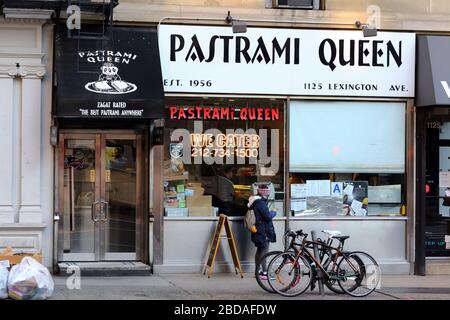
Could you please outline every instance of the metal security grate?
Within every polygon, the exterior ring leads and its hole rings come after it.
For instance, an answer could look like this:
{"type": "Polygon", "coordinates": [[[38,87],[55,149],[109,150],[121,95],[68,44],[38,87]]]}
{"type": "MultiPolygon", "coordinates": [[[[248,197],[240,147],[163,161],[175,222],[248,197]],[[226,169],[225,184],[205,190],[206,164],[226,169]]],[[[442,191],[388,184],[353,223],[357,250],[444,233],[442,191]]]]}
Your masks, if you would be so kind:
{"type": "Polygon", "coordinates": [[[93,32],[84,32],[80,30],[68,30],[68,34],[69,38],[80,39],[109,39],[113,23],[113,10],[118,4],[120,0],[46,0],[0,0],[0,7],[3,9],[8,8],[17,9],[54,10],[56,19],[57,20],[66,16],[67,8],[73,5],[77,6],[80,10],[81,14],[81,21],[90,20],[95,21],[98,28],[93,32]]]}
{"type": "Polygon", "coordinates": [[[67,7],[75,5],[80,8],[82,21],[85,15],[98,17],[100,21],[97,21],[97,26],[95,31],[86,32],[79,29],[68,30],[68,37],[76,39],[98,39],[107,40],[111,37],[113,25],[113,8],[118,5],[118,0],[66,0],[67,7]]]}

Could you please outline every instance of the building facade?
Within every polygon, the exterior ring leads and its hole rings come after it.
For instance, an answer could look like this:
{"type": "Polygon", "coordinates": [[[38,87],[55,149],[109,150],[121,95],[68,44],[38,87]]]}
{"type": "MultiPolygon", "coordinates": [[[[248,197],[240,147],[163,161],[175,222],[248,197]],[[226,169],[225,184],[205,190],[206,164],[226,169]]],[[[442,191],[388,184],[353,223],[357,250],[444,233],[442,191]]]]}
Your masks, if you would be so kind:
{"type": "Polygon", "coordinates": [[[183,163],[182,169],[165,170],[165,216],[163,220],[163,264],[157,268],[201,270],[205,250],[197,250],[206,244],[217,219],[212,208],[217,207],[220,213],[227,210],[227,202],[231,203],[231,214],[243,262],[251,265],[254,251],[247,232],[242,226],[242,218],[246,210],[245,201],[252,192],[251,184],[267,182],[274,186],[273,207],[277,209],[276,227],[279,238],[276,247],[283,248],[282,235],[286,228],[312,230],[337,229],[352,236],[347,243],[349,250],[369,251],[376,257],[385,273],[410,273],[407,255],[408,216],[402,213],[402,207],[409,203],[408,190],[415,188],[408,179],[412,164],[405,159],[410,146],[405,143],[412,138],[410,111],[414,94],[415,53],[415,33],[381,33],[374,44],[359,31],[342,31],[303,29],[248,28],[246,33],[234,34],[231,27],[164,25],[159,27],[159,42],[168,116],[165,123],[165,164],[183,163]],[[228,199],[222,193],[228,179],[234,183],[235,194],[228,199]],[[240,133],[258,141],[242,145],[235,141],[240,133]],[[180,243],[178,234],[195,234],[188,243],[180,243]],[[186,157],[170,152],[177,146],[186,157]],[[374,123],[373,129],[368,129],[365,118],[374,123]],[[354,136],[360,131],[362,141],[354,136]],[[375,57],[368,50],[374,50],[375,57]]]}
{"type": "MultiPolygon", "coordinates": [[[[198,272],[202,269],[218,213],[226,212],[231,220],[243,266],[251,270],[254,248],[242,223],[246,199],[257,183],[271,183],[273,206],[278,212],[275,222],[278,240],[271,248],[283,248],[282,235],[287,228],[310,230],[337,229],[351,236],[347,248],[368,251],[378,260],[384,273],[424,274],[433,250],[425,248],[427,243],[437,238],[444,258],[445,228],[426,239],[425,187],[418,165],[426,147],[416,141],[431,120],[417,120],[415,67],[423,62],[415,57],[416,35],[447,34],[450,27],[443,14],[450,11],[447,1],[297,1],[121,1],[114,9],[114,34],[92,40],[68,36],[64,5],[57,20],[41,6],[39,20],[18,20],[14,1],[5,1],[2,24],[5,30],[15,30],[25,42],[13,43],[7,31],[0,47],[5,58],[5,86],[11,101],[3,119],[12,134],[1,139],[13,156],[5,167],[4,195],[0,246],[12,245],[16,251],[43,251],[46,265],[56,268],[70,262],[137,261],[153,268],[153,272],[198,272]],[[12,50],[31,60],[25,41],[43,44],[34,50],[32,64],[41,68],[31,81],[16,66],[22,64],[12,50]],[[356,21],[377,25],[378,37],[368,38],[355,25],[356,21]],[[33,24],[37,39],[27,35],[20,29],[33,24]],[[16,104],[35,113],[17,112],[16,104]],[[34,90],[31,96],[22,90],[34,90]]],[[[217,262],[220,270],[232,270],[232,258],[224,244],[217,262]]],[[[82,23],[94,29],[98,19],[81,11],[82,23]]],[[[445,127],[445,120],[435,120],[437,128],[445,127]]],[[[19,8],[20,14],[29,14],[34,10],[19,8]]],[[[444,208],[438,218],[445,222],[444,208]]]]}
{"type": "Polygon", "coordinates": [[[5,8],[0,23],[0,47],[1,117],[2,136],[0,140],[1,147],[4,152],[4,159],[1,171],[0,234],[0,247],[12,246],[16,251],[36,252],[41,251],[45,252],[45,264],[52,265],[53,211],[53,149],[50,142],[52,95],[53,27],[51,23],[52,10],[29,10],[25,11],[5,8]]]}

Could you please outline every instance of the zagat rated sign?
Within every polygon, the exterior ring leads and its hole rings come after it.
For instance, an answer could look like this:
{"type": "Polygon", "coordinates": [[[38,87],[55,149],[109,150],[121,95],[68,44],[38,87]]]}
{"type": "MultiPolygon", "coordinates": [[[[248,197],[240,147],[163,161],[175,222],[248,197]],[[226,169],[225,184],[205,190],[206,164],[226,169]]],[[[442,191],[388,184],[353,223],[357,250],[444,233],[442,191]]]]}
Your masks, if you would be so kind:
{"type": "Polygon", "coordinates": [[[391,97],[414,97],[415,51],[415,35],[411,33],[378,32],[376,37],[364,38],[362,31],[248,28],[246,33],[234,34],[231,27],[212,27],[169,25],[160,25],[159,30],[159,44],[165,92],[263,94],[345,96],[391,97]]]}

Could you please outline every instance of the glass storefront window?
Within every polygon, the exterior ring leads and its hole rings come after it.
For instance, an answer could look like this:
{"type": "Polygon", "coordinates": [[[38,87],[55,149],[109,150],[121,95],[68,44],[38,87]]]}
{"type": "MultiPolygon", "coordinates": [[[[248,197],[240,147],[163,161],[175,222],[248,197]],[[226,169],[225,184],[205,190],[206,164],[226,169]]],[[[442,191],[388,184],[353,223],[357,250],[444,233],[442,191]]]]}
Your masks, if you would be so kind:
{"type": "Polygon", "coordinates": [[[291,201],[291,210],[294,216],[393,216],[404,214],[405,194],[405,176],[402,174],[381,174],[355,173],[351,174],[345,173],[290,173],[291,201]]]}
{"type": "Polygon", "coordinates": [[[267,99],[198,98],[186,99],[171,98],[168,102],[164,136],[164,198],[165,216],[194,217],[216,216],[222,213],[231,216],[244,216],[247,210],[248,198],[253,192],[254,183],[267,182],[273,186],[270,205],[277,210],[279,216],[284,215],[284,101],[267,99]]]}
{"type": "Polygon", "coordinates": [[[296,216],[361,216],[400,215],[405,213],[405,188],[406,184],[405,167],[405,103],[354,101],[293,101],[290,105],[290,128],[289,132],[290,146],[290,176],[291,213],[296,216]]]}

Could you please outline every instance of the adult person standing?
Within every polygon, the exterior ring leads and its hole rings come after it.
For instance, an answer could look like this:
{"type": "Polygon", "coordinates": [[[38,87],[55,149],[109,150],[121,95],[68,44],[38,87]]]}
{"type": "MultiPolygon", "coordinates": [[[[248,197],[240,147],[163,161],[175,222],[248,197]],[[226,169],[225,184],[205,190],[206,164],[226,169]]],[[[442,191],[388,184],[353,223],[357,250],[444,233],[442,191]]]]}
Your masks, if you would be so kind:
{"type": "Polygon", "coordinates": [[[261,257],[269,251],[270,242],[276,242],[276,235],[272,219],[276,216],[276,211],[270,211],[268,207],[268,200],[270,193],[269,185],[258,185],[257,190],[257,195],[250,196],[249,200],[248,207],[254,211],[256,222],[256,232],[252,232],[251,239],[257,248],[255,256],[255,275],[261,278],[267,277],[267,261],[261,261],[262,270],[257,270],[256,268],[261,257]]]}

